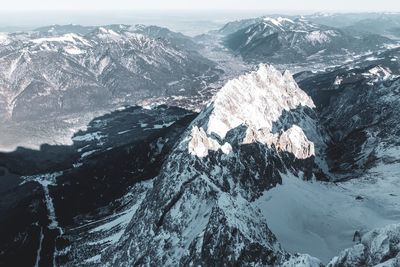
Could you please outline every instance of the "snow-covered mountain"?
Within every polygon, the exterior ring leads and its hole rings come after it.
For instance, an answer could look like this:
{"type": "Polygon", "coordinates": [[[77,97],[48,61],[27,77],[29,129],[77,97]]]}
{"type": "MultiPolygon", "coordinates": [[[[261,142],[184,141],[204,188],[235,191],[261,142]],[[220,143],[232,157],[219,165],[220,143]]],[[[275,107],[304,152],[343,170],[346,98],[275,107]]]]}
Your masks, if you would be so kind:
{"type": "MultiPolygon", "coordinates": [[[[313,111],[314,103],[296,84],[288,72],[282,74],[272,67],[261,65],[258,71],[240,77],[227,83],[214,98],[212,103],[193,121],[165,162],[160,173],[152,182],[152,187],[146,194],[146,201],[138,206],[123,236],[97,259],[104,264],[112,266],[129,264],[198,265],[222,264],[288,266],[323,266],[319,260],[297,252],[307,253],[320,257],[325,263],[362,236],[364,247],[371,250],[366,254],[358,254],[359,250],[342,253],[331,261],[331,266],[339,266],[346,261],[349,267],[356,262],[343,255],[352,254],[359,258],[358,267],[364,262],[369,266],[386,261],[395,267],[399,243],[395,226],[388,226],[390,239],[380,244],[370,239],[376,235],[364,231],[398,222],[400,201],[395,193],[400,187],[397,177],[399,173],[397,147],[397,142],[388,144],[388,148],[380,151],[381,156],[363,176],[354,175],[355,180],[340,181],[341,175],[329,165],[329,151],[333,145],[330,133],[320,127],[321,117],[313,111]],[[376,250],[368,242],[376,244],[376,250]]],[[[386,98],[394,107],[399,97],[386,98]]],[[[377,86],[381,81],[372,78],[368,80],[377,86]]],[[[386,90],[386,97],[397,91],[386,90]]],[[[355,153],[351,156],[358,160],[359,154],[355,153]]],[[[398,115],[392,114],[391,120],[397,119],[398,115]]]]}
{"type": "MultiPolygon", "coordinates": [[[[174,32],[166,28],[157,26],[137,25],[115,24],[103,26],[105,28],[110,29],[117,33],[123,33],[124,31],[128,31],[142,34],[155,39],[159,38],[167,41],[178,47],[183,47],[189,50],[195,50],[199,46],[189,37],[177,32],[174,32]]],[[[38,32],[41,36],[58,36],[66,34],[71,33],[86,35],[93,31],[99,27],[93,26],[86,26],[70,24],[68,25],[55,25],[47,26],[35,29],[34,32],[38,32]]]]}
{"type": "MultiPolygon", "coordinates": [[[[314,144],[320,144],[322,140],[313,118],[313,102],[297,85],[289,73],[282,74],[272,67],[261,65],[259,70],[238,78],[227,83],[215,97],[213,101],[192,123],[183,135],[165,163],[159,175],[152,181],[153,187],[146,193],[146,201],[140,204],[124,234],[118,242],[107,250],[101,259],[102,263],[112,266],[138,265],[225,265],[266,265],[277,266],[289,261],[294,262],[296,257],[308,257],[291,255],[282,249],[267,225],[268,219],[263,216],[254,201],[269,189],[281,183],[283,176],[293,175],[300,179],[316,179],[314,173],[322,173],[316,159],[320,156],[314,148],[314,144]]],[[[314,266],[319,266],[319,260],[314,260],[314,266]]]]}
{"type": "MultiPolygon", "coordinates": [[[[22,207],[15,208],[16,216],[28,216],[27,224],[8,226],[7,242],[2,242],[3,263],[15,260],[12,251],[19,253],[13,238],[17,235],[25,235],[31,243],[39,244],[33,251],[24,249],[27,256],[18,260],[24,263],[36,260],[42,264],[53,261],[60,265],[116,265],[145,264],[182,265],[195,264],[207,265],[217,262],[231,264],[261,264],[291,266],[296,262],[309,262],[316,266],[320,266],[320,261],[308,255],[287,253],[268,228],[266,219],[254,201],[269,189],[282,183],[282,177],[291,176],[306,180],[324,178],[321,163],[323,159],[318,148],[325,143],[315,122],[316,115],[312,110],[314,103],[297,85],[289,73],[282,74],[272,67],[262,65],[258,70],[231,81],[217,94],[213,102],[181,133],[193,116],[182,111],[159,108],[152,110],[130,109],[94,120],[89,130],[76,134],[73,148],[64,147],[44,148],[39,152],[19,150],[10,154],[2,154],[1,161],[9,175],[20,176],[17,184],[8,184],[9,189],[28,190],[27,186],[34,187],[38,194],[25,197],[14,190],[6,191],[9,199],[17,198],[27,202],[40,201],[42,213],[31,214],[22,207]],[[28,166],[19,173],[21,164],[28,166]],[[133,153],[140,149],[143,153],[133,153]],[[31,159],[38,161],[33,165],[31,159]],[[153,121],[162,119],[162,123],[153,121]],[[119,166],[116,170],[112,164],[119,166]]],[[[3,207],[3,213],[10,212],[13,201],[3,207]]],[[[5,220],[10,223],[16,217],[8,216],[5,220]]],[[[20,247],[25,248],[22,238],[20,247]]]]}
{"type": "Polygon", "coordinates": [[[245,60],[253,62],[261,62],[288,63],[303,62],[309,60],[315,61],[330,60],[331,57],[336,58],[339,56],[349,56],[373,50],[381,49],[386,44],[392,44],[393,40],[374,34],[366,34],[358,36],[354,36],[342,30],[335,28],[313,23],[303,18],[297,18],[293,19],[282,17],[265,17],[256,21],[248,26],[226,36],[225,41],[226,46],[236,53],[242,56],[245,60]]]}
{"type": "MultiPolygon", "coordinates": [[[[198,115],[184,110],[162,106],[150,109],[128,108],[94,119],[86,131],[78,132],[73,138],[74,143],[71,147],[44,146],[41,151],[20,150],[0,156],[3,176],[1,189],[7,201],[1,207],[2,234],[7,237],[0,248],[0,263],[45,264],[53,262],[61,266],[178,266],[325,266],[398,266],[399,234],[400,203],[398,123],[399,82],[398,48],[381,53],[370,54],[346,65],[318,73],[299,73],[293,78],[289,72],[281,72],[269,65],[259,65],[257,70],[238,77],[226,83],[198,115]],[[25,257],[15,257],[22,252],[25,257]]],[[[100,38],[98,29],[92,39],[100,38]]]]}
{"type": "Polygon", "coordinates": [[[146,98],[176,95],[195,95],[209,83],[217,80],[220,71],[216,69],[215,64],[203,57],[196,50],[196,45],[187,37],[163,28],[139,26],[115,25],[100,27],[70,26],[54,26],[27,33],[18,33],[0,34],[0,91],[0,119],[30,120],[57,115],[91,111],[117,104],[133,104],[146,98]]]}

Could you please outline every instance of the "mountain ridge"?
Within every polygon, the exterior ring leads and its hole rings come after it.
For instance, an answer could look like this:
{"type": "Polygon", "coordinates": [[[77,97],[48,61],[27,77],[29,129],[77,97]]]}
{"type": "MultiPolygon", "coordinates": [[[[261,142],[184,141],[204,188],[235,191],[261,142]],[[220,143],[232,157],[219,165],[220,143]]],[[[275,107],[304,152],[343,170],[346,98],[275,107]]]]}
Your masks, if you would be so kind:
{"type": "MultiPolygon", "coordinates": [[[[163,28],[138,26],[134,27],[125,25],[111,25],[103,27],[89,27],[86,34],[72,32],[64,33],[71,28],[63,29],[57,31],[57,27],[25,33],[11,33],[3,36],[0,51],[0,79],[4,85],[0,95],[0,103],[3,103],[0,116],[4,119],[25,120],[32,120],[36,117],[63,115],[81,111],[90,111],[115,105],[134,104],[147,98],[176,95],[181,96],[195,95],[208,84],[216,81],[221,73],[216,67],[215,63],[201,56],[195,49],[199,49],[190,38],[163,28]]],[[[80,26],[77,32],[82,32],[80,26]]]]}
{"type": "Polygon", "coordinates": [[[311,57],[319,58],[320,60],[332,57],[344,56],[351,57],[352,54],[359,54],[363,52],[378,50],[386,44],[390,44],[395,43],[391,39],[374,34],[367,34],[355,36],[337,28],[316,24],[302,17],[292,19],[283,17],[262,17],[249,25],[225,36],[224,40],[224,44],[235,53],[242,56],[246,61],[253,62],[260,62],[265,61],[275,63],[300,63],[306,61],[311,57]]]}

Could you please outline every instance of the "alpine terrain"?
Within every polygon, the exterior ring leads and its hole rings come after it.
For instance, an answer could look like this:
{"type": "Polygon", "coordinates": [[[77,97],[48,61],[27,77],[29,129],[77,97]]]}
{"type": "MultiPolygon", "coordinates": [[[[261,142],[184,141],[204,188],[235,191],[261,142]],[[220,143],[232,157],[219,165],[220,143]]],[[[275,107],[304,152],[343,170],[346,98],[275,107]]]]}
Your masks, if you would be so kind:
{"type": "MultiPolygon", "coordinates": [[[[106,24],[102,27],[73,24],[33,27],[29,30],[0,33],[0,266],[250,266],[317,267],[399,267],[400,260],[400,47],[396,30],[400,15],[383,13],[337,14],[318,13],[305,15],[273,15],[223,22],[222,17],[214,19],[220,29],[205,28],[199,36],[190,36],[155,25],[106,24]]],[[[186,20],[179,18],[182,27],[188,27],[186,20]]]]}

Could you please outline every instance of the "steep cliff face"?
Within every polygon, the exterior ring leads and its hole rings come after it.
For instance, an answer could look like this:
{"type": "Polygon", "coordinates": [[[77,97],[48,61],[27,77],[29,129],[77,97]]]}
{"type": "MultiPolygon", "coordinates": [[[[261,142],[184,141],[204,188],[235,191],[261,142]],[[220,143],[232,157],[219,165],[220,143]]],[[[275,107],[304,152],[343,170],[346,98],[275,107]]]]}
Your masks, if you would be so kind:
{"type": "Polygon", "coordinates": [[[303,256],[313,262],[311,257],[302,255],[292,256],[283,250],[266,224],[267,220],[253,202],[264,192],[280,183],[284,174],[291,173],[301,178],[310,179],[314,177],[313,170],[320,170],[315,159],[320,156],[314,148],[314,142],[320,143],[324,142],[313,118],[313,102],[305,93],[300,90],[289,73],[282,74],[270,66],[261,65],[257,71],[247,74],[227,83],[215,97],[213,101],[193,122],[180,140],[164,165],[160,175],[153,179],[153,185],[138,208],[125,232],[117,243],[102,255],[102,262],[110,266],[120,266],[130,264],[155,264],[171,266],[193,264],[208,265],[212,264],[231,265],[263,265],[276,266],[288,261],[294,262],[303,256]],[[301,128],[305,125],[309,126],[306,132],[301,128]]]}

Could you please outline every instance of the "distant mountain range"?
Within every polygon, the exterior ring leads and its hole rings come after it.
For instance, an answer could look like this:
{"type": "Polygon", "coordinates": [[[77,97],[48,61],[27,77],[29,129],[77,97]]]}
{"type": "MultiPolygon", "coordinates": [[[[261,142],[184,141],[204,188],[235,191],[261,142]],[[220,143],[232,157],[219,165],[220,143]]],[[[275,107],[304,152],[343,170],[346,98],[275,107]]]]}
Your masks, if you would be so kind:
{"type": "Polygon", "coordinates": [[[113,105],[133,104],[147,98],[169,95],[195,95],[209,83],[217,80],[221,71],[217,69],[215,63],[201,56],[196,50],[198,46],[189,37],[154,26],[142,26],[112,25],[101,27],[87,27],[75,25],[59,26],[55,25],[38,29],[31,32],[0,34],[0,81],[2,85],[0,93],[0,119],[31,120],[40,118],[95,110],[113,105]]]}
{"type": "Polygon", "coordinates": [[[311,15],[305,17],[313,22],[333,27],[341,28],[345,30],[349,30],[354,33],[370,33],[379,34],[391,38],[400,39],[399,25],[400,27],[400,13],[388,13],[351,13],[347,14],[333,13],[318,13],[311,15]]]}
{"type": "Polygon", "coordinates": [[[270,62],[282,64],[295,63],[300,63],[310,61],[321,61],[346,56],[352,56],[371,51],[376,51],[383,48],[388,45],[396,43],[393,40],[376,34],[360,34],[355,36],[344,30],[314,23],[304,18],[298,18],[294,19],[279,17],[265,17],[263,18],[232,23],[221,29],[220,33],[224,34],[228,33],[224,39],[225,45],[234,52],[242,56],[244,60],[252,62],[270,62]],[[240,28],[236,31],[232,31],[235,27],[240,28]]]}
{"type": "MultiPolygon", "coordinates": [[[[369,33],[376,34],[395,39],[400,38],[400,36],[396,30],[399,26],[400,20],[400,13],[395,12],[391,13],[387,12],[388,13],[317,13],[299,16],[300,15],[272,15],[267,17],[276,19],[280,17],[285,17],[294,20],[301,18],[317,24],[344,30],[350,30],[354,33],[369,33]]],[[[221,34],[227,35],[251,25],[262,20],[263,16],[258,18],[248,19],[233,21],[228,23],[218,31],[221,34]]]]}

